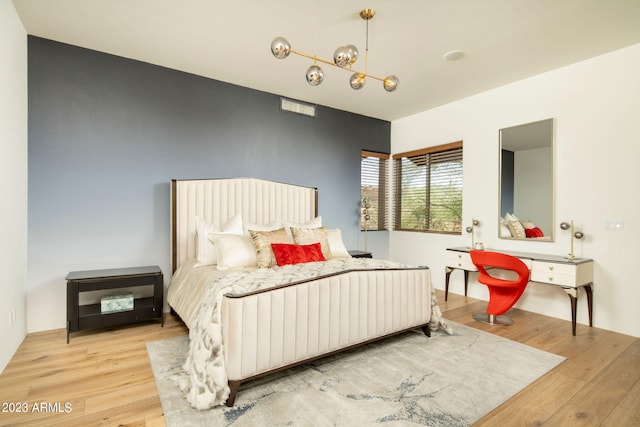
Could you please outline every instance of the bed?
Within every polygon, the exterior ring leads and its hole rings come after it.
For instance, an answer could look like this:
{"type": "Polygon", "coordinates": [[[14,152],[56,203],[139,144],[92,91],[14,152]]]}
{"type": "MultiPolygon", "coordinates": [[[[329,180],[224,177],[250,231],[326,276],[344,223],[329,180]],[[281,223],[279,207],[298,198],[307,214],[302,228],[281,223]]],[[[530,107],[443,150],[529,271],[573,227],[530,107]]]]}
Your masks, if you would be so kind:
{"type": "Polygon", "coordinates": [[[172,264],[173,274],[167,293],[167,303],[189,328],[190,347],[180,385],[193,408],[204,410],[222,404],[233,407],[239,387],[242,383],[277,371],[415,328],[420,328],[429,336],[433,300],[430,270],[425,267],[411,267],[384,260],[351,258],[344,247],[339,230],[327,228],[317,211],[318,189],[249,178],[200,180],[175,180],[171,181],[172,264]],[[255,257],[247,260],[251,248],[255,257]]]}

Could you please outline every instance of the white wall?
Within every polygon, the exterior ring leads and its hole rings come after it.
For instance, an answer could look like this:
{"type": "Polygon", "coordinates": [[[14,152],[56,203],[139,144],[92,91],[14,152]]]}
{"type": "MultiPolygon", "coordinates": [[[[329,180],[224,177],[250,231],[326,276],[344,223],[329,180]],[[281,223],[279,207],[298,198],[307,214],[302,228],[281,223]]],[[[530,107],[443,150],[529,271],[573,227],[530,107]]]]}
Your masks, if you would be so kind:
{"type": "MultiPolygon", "coordinates": [[[[576,256],[594,258],[594,326],[640,337],[640,288],[634,266],[640,242],[640,196],[637,190],[640,178],[640,44],[639,44],[505,86],[400,120],[392,122],[392,153],[460,140],[464,140],[464,172],[463,225],[469,225],[472,217],[481,220],[478,238],[486,247],[562,255],[569,252],[569,233],[558,229],[559,222],[574,219],[577,228],[587,236],[575,246],[576,256]],[[498,240],[498,129],[552,117],[556,119],[555,242],[544,243],[498,240]],[[618,218],[624,221],[624,231],[605,230],[605,221],[618,218]]],[[[431,266],[435,287],[444,289],[445,247],[470,245],[470,235],[454,236],[392,232],[390,238],[390,258],[398,261],[431,266]]],[[[523,309],[563,319],[570,319],[569,299],[562,290],[548,285],[531,284],[517,306],[523,309]]],[[[470,296],[487,300],[486,287],[475,284],[475,276],[471,275],[470,296]]],[[[581,292],[578,304],[578,323],[588,324],[586,299],[581,292]]],[[[463,294],[462,272],[453,272],[450,291],[463,294]]]]}
{"type": "Polygon", "coordinates": [[[11,2],[4,1],[0,3],[0,61],[3,65],[0,72],[0,183],[0,197],[2,204],[0,211],[0,269],[2,276],[0,283],[0,364],[0,372],[4,369],[26,334],[25,309],[25,289],[27,265],[27,81],[27,38],[26,33],[11,2]],[[15,321],[12,325],[11,310],[15,308],[15,321]]]}

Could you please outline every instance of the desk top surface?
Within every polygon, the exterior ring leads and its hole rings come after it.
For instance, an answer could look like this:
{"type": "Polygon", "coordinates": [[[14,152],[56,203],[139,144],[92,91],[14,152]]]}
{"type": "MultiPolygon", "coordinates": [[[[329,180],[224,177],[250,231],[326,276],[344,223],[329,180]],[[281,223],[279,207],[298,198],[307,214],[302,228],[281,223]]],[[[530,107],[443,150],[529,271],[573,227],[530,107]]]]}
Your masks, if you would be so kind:
{"type": "MultiPolygon", "coordinates": [[[[540,261],[571,264],[581,264],[591,262],[594,260],[587,258],[575,258],[571,261],[566,257],[562,256],[527,252],[523,252],[490,248],[486,248],[483,250],[508,254],[519,258],[540,261]]],[[[452,247],[446,249],[448,250],[462,252],[470,252],[471,248],[469,247],[452,247]]]]}

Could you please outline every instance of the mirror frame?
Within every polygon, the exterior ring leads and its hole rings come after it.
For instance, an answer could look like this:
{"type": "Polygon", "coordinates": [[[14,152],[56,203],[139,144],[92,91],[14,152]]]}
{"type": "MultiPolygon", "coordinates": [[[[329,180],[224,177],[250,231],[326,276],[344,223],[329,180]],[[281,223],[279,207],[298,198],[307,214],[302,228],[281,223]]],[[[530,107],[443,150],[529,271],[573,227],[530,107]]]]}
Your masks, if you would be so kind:
{"type": "Polygon", "coordinates": [[[499,142],[498,146],[499,156],[498,193],[498,238],[505,240],[530,241],[533,242],[553,242],[555,238],[555,144],[555,118],[545,119],[499,129],[499,142]],[[544,122],[551,122],[550,149],[551,158],[550,173],[551,173],[550,182],[551,187],[550,192],[550,207],[551,211],[549,216],[550,220],[550,228],[544,238],[529,238],[505,237],[501,235],[502,215],[502,186],[503,164],[503,131],[544,122]]]}

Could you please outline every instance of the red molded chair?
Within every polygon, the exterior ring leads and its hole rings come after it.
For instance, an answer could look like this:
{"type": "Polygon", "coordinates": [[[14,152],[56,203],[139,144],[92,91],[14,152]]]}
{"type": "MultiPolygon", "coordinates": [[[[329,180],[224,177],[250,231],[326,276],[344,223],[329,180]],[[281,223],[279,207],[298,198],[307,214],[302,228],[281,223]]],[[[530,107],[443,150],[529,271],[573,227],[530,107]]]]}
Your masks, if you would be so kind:
{"type": "Polygon", "coordinates": [[[524,291],[529,279],[530,272],[526,264],[516,257],[502,253],[487,251],[471,250],[470,253],[473,264],[476,266],[479,272],[478,282],[487,285],[489,290],[489,302],[485,313],[475,313],[472,315],[473,319],[484,323],[491,324],[509,325],[513,324],[513,320],[506,316],[502,316],[518,301],[524,291]],[[511,280],[492,276],[487,272],[486,268],[494,268],[513,271],[518,275],[517,279],[511,280]]]}

